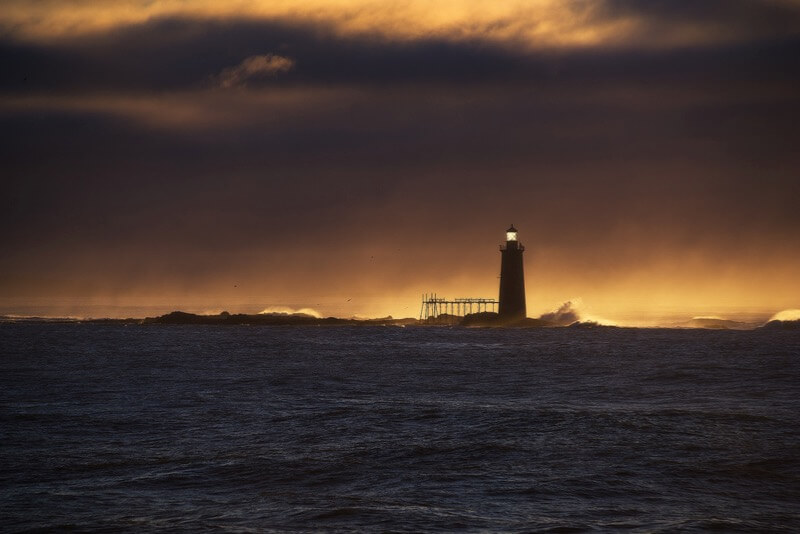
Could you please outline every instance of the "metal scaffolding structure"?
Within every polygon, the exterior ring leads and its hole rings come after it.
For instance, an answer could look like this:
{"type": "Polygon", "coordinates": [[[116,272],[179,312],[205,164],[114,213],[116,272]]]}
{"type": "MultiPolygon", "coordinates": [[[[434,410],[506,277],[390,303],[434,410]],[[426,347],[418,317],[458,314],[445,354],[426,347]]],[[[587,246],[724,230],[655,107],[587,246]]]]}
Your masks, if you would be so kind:
{"type": "Polygon", "coordinates": [[[457,298],[453,300],[449,300],[439,297],[435,294],[423,294],[420,315],[420,321],[447,320],[455,323],[457,319],[473,313],[490,312],[496,312],[498,301],[493,299],[479,298],[457,298]]]}

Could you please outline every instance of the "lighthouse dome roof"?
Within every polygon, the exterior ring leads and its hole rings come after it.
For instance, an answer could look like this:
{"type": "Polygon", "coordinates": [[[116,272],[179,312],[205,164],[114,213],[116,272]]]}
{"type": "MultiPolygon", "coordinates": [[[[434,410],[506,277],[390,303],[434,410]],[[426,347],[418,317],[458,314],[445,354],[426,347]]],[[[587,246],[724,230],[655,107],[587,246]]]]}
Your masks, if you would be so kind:
{"type": "Polygon", "coordinates": [[[517,232],[517,230],[512,224],[508,230],[506,231],[509,232],[517,232]]]}

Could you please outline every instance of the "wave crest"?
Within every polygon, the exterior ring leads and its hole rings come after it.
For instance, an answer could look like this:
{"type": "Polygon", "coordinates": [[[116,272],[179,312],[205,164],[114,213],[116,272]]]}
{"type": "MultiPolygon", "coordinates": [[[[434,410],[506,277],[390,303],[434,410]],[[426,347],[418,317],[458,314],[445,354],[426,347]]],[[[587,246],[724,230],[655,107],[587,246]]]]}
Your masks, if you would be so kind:
{"type": "Polygon", "coordinates": [[[297,309],[291,308],[287,306],[270,306],[257,313],[267,315],[305,315],[317,318],[322,318],[322,315],[317,311],[311,308],[306,307],[297,309]]]}
{"type": "Polygon", "coordinates": [[[787,309],[779,312],[773,315],[770,319],[770,321],[795,321],[800,320],[800,309],[787,309]]]}

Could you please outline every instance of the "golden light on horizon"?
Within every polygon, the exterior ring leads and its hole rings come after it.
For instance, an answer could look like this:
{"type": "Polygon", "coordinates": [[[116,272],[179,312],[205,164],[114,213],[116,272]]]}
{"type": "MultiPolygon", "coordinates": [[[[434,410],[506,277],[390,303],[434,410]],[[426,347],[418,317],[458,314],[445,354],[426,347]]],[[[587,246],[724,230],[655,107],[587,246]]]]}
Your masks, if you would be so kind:
{"type": "MultiPolygon", "coordinates": [[[[198,313],[228,311],[232,313],[293,312],[344,317],[416,317],[419,312],[421,293],[434,291],[446,298],[476,297],[497,298],[499,259],[490,246],[477,270],[448,270],[443,266],[411,276],[402,272],[402,265],[372,273],[351,266],[358,253],[347,253],[326,259],[324,271],[320,271],[296,251],[286,250],[285,254],[298,257],[291,269],[277,271],[257,261],[247,273],[231,261],[231,271],[211,273],[200,279],[185,281],[186,290],[177,292],[178,280],[141,279],[133,292],[120,283],[97,289],[95,296],[60,290],[61,296],[51,300],[80,303],[74,306],[65,305],[62,309],[70,315],[86,315],[88,310],[105,310],[114,313],[108,305],[117,302],[129,309],[141,309],[143,315],[169,312],[178,309],[198,313]]],[[[721,278],[713,274],[699,275],[700,263],[653,266],[634,274],[621,271],[604,281],[588,276],[586,271],[570,267],[563,258],[555,257],[544,263],[530,255],[526,260],[527,303],[530,317],[552,312],[568,301],[584,320],[627,326],[662,325],[699,316],[715,316],[725,319],[742,317],[765,320],[777,312],[792,307],[799,287],[790,269],[768,273],[741,270],[721,278]]],[[[795,316],[787,312],[772,318],[790,320],[795,316]]],[[[525,254],[536,250],[529,244],[525,254]]]]}

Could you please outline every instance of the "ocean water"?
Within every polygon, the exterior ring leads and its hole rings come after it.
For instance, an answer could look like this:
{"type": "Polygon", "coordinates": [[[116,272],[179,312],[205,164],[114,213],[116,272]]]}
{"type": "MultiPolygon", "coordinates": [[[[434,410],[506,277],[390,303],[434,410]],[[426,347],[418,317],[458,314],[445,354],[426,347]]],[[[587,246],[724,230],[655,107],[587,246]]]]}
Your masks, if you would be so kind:
{"type": "Polygon", "coordinates": [[[543,330],[369,327],[223,327],[0,323],[0,530],[153,531],[307,532],[530,531],[557,532],[608,531],[800,531],[800,332],[618,329],[547,329],[543,330]]]}

